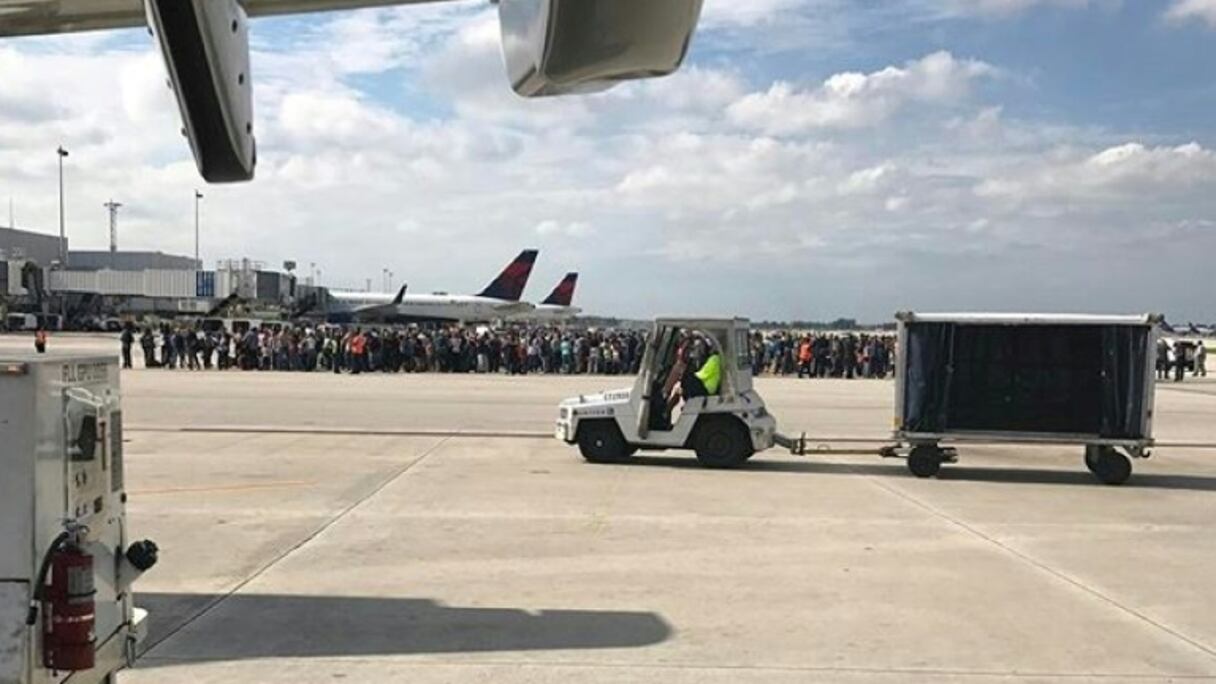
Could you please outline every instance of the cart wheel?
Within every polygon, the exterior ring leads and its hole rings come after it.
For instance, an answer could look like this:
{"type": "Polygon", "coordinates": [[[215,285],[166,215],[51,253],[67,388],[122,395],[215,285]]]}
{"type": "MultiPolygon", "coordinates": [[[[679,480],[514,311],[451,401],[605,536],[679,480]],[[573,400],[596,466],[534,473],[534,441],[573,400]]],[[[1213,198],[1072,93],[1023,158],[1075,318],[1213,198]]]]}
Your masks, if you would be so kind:
{"type": "Polygon", "coordinates": [[[1099,480],[1108,485],[1120,485],[1124,483],[1130,478],[1132,471],[1132,464],[1130,458],[1110,447],[1101,447],[1100,453],[1095,460],[1095,466],[1092,470],[1099,480]]]}
{"type": "Polygon", "coordinates": [[[1099,463],[1102,453],[1103,447],[1096,445],[1085,445],[1085,464],[1088,470],[1095,475],[1098,475],[1099,463]]]}
{"type": "Polygon", "coordinates": [[[921,445],[913,448],[909,455],[907,462],[909,470],[918,478],[927,478],[935,476],[939,473],[942,461],[941,450],[935,445],[921,445]]]}
{"type": "Polygon", "coordinates": [[[588,461],[594,463],[617,463],[626,461],[637,449],[627,444],[619,428],[613,420],[596,420],[586,422],[580,425],[577,440],[581,454],[588,461]]]}
{"type": "Polygon", "coordinates": [[[692,444],[699,462],[706,467],[715,468],[732,468],[740,465],[749,459],[754,453],[749,434],[744,426],[731,416],[707,416],[700,419],[692,439],[692,444]]]}

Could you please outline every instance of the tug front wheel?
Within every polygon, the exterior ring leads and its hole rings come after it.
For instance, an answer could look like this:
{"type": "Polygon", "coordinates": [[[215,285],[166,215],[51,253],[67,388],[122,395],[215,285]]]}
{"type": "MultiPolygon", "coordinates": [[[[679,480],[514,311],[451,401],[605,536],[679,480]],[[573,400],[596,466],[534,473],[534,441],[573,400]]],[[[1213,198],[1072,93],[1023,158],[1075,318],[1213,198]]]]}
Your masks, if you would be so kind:
{"type": "Polygon", "coordinates": [[[612,420],[595,420],[585,422],[579,426],[577,441],[582,456],[588,461],[594,463],[619,463],[625,461],[636,452],[636,448],[627,444],[617,424],[612,420]]]}

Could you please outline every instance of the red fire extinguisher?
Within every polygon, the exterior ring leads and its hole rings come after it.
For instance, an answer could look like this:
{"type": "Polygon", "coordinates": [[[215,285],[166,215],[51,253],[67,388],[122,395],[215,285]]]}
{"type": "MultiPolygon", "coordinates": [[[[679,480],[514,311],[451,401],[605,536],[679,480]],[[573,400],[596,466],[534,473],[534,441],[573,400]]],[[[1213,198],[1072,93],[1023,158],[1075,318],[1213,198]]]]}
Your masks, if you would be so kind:
{"type": "Polygon", "coordinates": [[[28,626],[36,623],[39,606],[43,609],[42,632],[43,665],[48,669],[64,672],[71,672],[92,669],[95,663],[95,597],[93,557],[81,548],[76,531],[68,531],[59,535],[52,544],[43,559],[27,619],[28,626]]]}

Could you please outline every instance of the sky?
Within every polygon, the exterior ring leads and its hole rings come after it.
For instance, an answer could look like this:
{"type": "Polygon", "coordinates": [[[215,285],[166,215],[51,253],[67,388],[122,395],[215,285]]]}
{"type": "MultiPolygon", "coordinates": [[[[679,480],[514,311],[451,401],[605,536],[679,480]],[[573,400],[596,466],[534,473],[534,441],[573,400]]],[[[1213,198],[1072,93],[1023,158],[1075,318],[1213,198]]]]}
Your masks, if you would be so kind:
{"type": "Polygon", "coordinates": [[[251,185],[202,186],[187,148],[160,56],[139,30],[0,40],[0,224],[11,197],[18,226],[52,233],[58,226],[56,147],[66,146],[67,232],[74,249],[108,246],[107,200],[121,201],[119,247],[192,253],[194,188],[202,189],[203,260],[249,257],[277,266],[290,259],[329,286],[380,289],[385,269],[416,292],[477,292],[523,247],[542,250],[526,296],[541,300],[568,270],[582,273],[575,303],[591,313],[641,318],[663,314],[741,315],[770,320],[890,320],[895,311],[1163,312],[1173,321],[1216,321],[1216,292],[1211,287],[1216,224],[1216,0],[708,0],[685,68],[673,76],[574,98],[523,100],[512,94],[505,77],[495,8],[483,0],[257,20],[252,28],[258,173],[251,185]]]}

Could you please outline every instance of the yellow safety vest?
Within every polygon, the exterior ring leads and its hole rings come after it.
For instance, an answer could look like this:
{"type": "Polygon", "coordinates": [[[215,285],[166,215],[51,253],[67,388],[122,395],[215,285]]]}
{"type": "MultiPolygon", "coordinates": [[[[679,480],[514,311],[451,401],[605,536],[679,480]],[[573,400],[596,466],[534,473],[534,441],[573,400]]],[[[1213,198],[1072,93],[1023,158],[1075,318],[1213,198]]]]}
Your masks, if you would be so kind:
{"type": "Polygon", "coordinates": [[[700,370],[696,373],[696,377],[702,382],[707,392],[710,396],[717,395],[721,384],[721,355],[717,353],[713,353],[700,370]]]}

